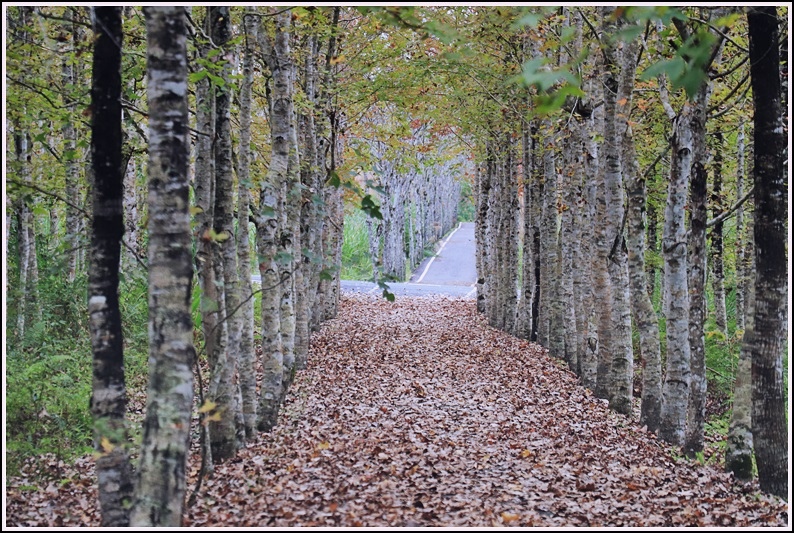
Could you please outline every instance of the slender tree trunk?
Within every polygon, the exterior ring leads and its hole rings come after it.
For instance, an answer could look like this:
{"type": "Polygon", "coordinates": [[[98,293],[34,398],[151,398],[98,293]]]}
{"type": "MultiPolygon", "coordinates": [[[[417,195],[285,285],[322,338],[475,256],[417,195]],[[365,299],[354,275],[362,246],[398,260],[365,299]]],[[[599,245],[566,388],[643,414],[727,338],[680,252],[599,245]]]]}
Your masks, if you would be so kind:
{"type": "MultiPolygon", "coordinates": [[[[607,245],[611,248],[607,257],[613,299],[612,304],[613,321],[611,362],[610,366],[609,403],[611,409],[630,416],[632,409],[633,381],[633,353],[632,349],[628,265],[626,245],[623,233],[623,226],[626,216],[623,179],[622,136],[626,129],[634,83],[638,45],[636,39],[625,44],[621,53],[611,46],[607,46],[604,79],[605,108],[604,175],[609,224],[607,245]]],[[[611,11],[607,7],[603,16],[611,16],[611,11]]]]}
{"type": "MultiPolygon", "coordinates": [[[[63,156],[65,163],[65,192],[66,198],[71,204],[78,205],[79,187],[79,173],[76,141],[77,137],[73,119],[76,107],[69,94],[65,92],[62,97],[68,113],[62,129],[63,139],[63,156]]],[[[76,209],[67,204],[65,229],[66,241],[66,273],[68,281],[74,281],[77,271],[77,248],[80,244],[79,225],[79,214],[76,209]]],[[[65,91],[74,85],[74,69],[70,59],[71,54],[65,49],[62,61],[62,78],[65,91]]],[[[76,33],[73,27],[66,30],[73,32],[73,45],[76,44],[76,33]]]]}
{"type": "Polygon", "coordinates": [[[256,357],[254,343],[254,303],[251,279],[251,268],[249,224],[250,202],[251,108],[251,96],[253,80],[253,57],[259,22],[256,17],[247,15],[254,10],[248,7],[244,16],[244,26],[245,36],[243,56],[243,77],[240,94],[240,145],[238,161],[238,223],[236,235],[237,257],[241,304],[240,313],[241,329],[239,363],[240,369],[240,384],[242,399],[242,409],[247,440],[252,438],[256,435],[257,424],[256,357]]]}
{"type": "MultiPolygon", "coordinates": [[[[215,132],[216,136],[215,159],[215,207],[213,227],[220,250],[219,271],[223,271],[223,287],[220,295],[223,299],[223,324],[220,336],[227,335],[223,345],[224,354],[217,362],[218,387],[213,398],[219,410],[220,419],[210,424],[213,461],[221,462],[234,456],[244,438],[244,426],[242,422],[241,399],[238,369],[241,324],[239,284],[236,247],[234,238],[233,205],[232,154],[230,122],[230,81],[231,66],[222,67],[223,87],[216,87],[215,102],[215,132]]],[[[218,46],[226,46],[232,34],[228,7],[210,8],[213,41],[218,46]]]]}
{"type": "Polygon", "coordinates": [[[752,353],[752,416],[753,440],[761,490],[786,499],[789,489],[786,400],[782,370],[786,334],[788,285],[786,251],[788,241],[786,227],[787,216],[784,127],[782,122],[779,38],[777,7],[753,7],[748,13],[751,74],[754,109],[754,190],[755,212],[754,232],[755,250],[755,297],[753,334],[744,341],[752,353]]]}
{"type": "Polygon", "coordinates": [[[302,197],[300,182],[300,164],[294,103],[296,70],[289,44],[291,19],[291,12],[285,12],[277,15],[276,22],[281,33],[277,33],[276,46],[280,67],[285,70],[286,93],[284,101],[287,105],[288,123],[288,165],[284,183],[284,212],[282,220],[281,251],[286,258],[290,258],[289,262],[290,272],[286,280],[282,271],[282,281],[281,310],[282,348],[284,356],[284,394],[289,389],[297,369],[295,346],[296,318],[295,314],[297,293],[303,285],[303,274],[300,268],[301,258],[300,235],[300,212],[302,197]]]}
{"type": "MultiPolygon", "coordinates": [[[[204,78],[197,82],[195,91],[197,128],[200,132],[197,136],[195,148],[195,200],[196,248],[195,267],[200,289],[200,304],[202,331],[204,350],[211,369],[218,356],[218,346],[220,330],[220,297],[215,269],[216,258],[215,247],[211,234],[214,217],[215,193],[215,159],[214,155],[215,119],[215,105],[209,78],[204,78]]],[[[210,445],[209,422],[202,420],[202,475],[210,475],[213,469],[212,453],[210,445]]],[[[209,45],[197,44],[199,57],[206,59],[209,51],[209,45]]],[[[209,16],[205,21],[205,29],[209,30],[209,16]]]]}
{"type": "Polygon", "coordinates": [[[690,303],[689,313],[690,329],[689,333],[690,353],[690,395],[688,405],[684,450],[687,455],[692,457],[703,449],[706,391],[705,358],[705,348],[703,326],[706,310],[706,297],[705,293],[706,277],[706,233],[707,211],[706,207],[707,187],[707,176],[706,171],[700,162],[696,162],[693,168],[690,187],[690,224],[688,248],[688,287],[690,303]]]}
{"type": "MultiPolygon", "coordinates": [[[[726,453],[725,466],[727,471],[732,472],[737,479],[747,481],[753,479],[753,448],[752,415],[753,402],[752,397],[753,388],[752,377],[752,354],[750,347],[754,345],[753,335],[754,305],[754,284],[750,284],[748,288],[746,314],[746,327],[736,369],[732,400],[731,418],[726,443],[726,453]]],[[[749,226],[753,226],[751,217],[749,226]]]]}
{"type": "Polygon", "coordinates": [[[489,295],[488,294],[487,272],[488,264],[487,260],[489,247],[488,235],[489,231],[489,204],[488,199],[490,191],[490,176],[481,163],[476,166],[476,204],[477,216],[475,220],[475,232],[477,283],[477,310],[481,313],[486,313],[489,295]]]}
{"type": "Polygon", "coordinates": [[[683,445],[690,385],[689,301],[687,277],[687,246],[685,220],[685,206],[694,152],[692,126],[694,106],[688,101],[673,123],[672,158],[662,243],[664,258],[666,325],[666,368],[662,389],[663,398],[661,412],[660,437],[671,444],[683,445]]]}
{"type": "Polygon", "coordinates": [[[662,396],[661,383],[661,356],[658,318],[653,308],[647,285],[645,261],[645,218],[647,199],[647,191],[645,177],[640,172],[631,127],[624,134],[623,142],[624,150],[624,168],[628,199],[627,226],[628,263],[630,276],[632,313],[638,331],[642,364],[642,383],[640,424],[647,426],[648,430],[655,433],[659,428],[662,396]]]}
{"type": "Polygon", "coordinates": [[[586,131],[585,158],[584,164],[586,180],[584,192],[585,202],[584,218],[583,223],[592,236],[586,240],[588,254],[579,268],[589,267],[592,274],[587,283],[586,298],[587,306],[585,313],[586,327],[581,340],[582,352],[580,356],[581,377],[583,385],[591,390],[595,390],[597,386],[597,371],[599,347],[600,341],[598,319],[601,315],[601,309],[597,289],[600,271],[598,231],[593,231],[599,227],[598,208],[599,197],[603,195],[601,191],[599,175],[600,162],[598,146],[594,139],[596,131],[600,131],[601,113],[600,108],[595,110],[591,117],[586,131]]]}
{"type": "Polygon", "coordinates": [[[195,357],[191,311],[192,276],[189,201],[189,152],[187,92],[187,33],[184,7],[145,7],[147,38],[147,64],[149,117],[149,238],[148,242],[149,292],[149,382],[138,478],[130,525],[137,527],[168,526],[175,527],[181,525],[186,486],[186,471],[190,442],[190,431],[193,400],[193,368],[195,357]]]}
{"type": "MultiPolygon", "coordinates": [[[[714,296],[714,316],[717,328],[727,337],[727,317],[725,297],[723,251],[723,223],[719,222],[711,229],[711,241],[710,256],[712,275],[711,279],[714,296]]],[[[711,198],[713,216],[718,216],[724,210],[724,203],[722,199],[723,136],[721,131],[717,130],[714,134],[715,145],[713,164],[713,184],[711,198]]]]}
{"type": "MultiPolygon", "coordinates": [[[[735,272],[736,281],[735,290],[735,321],[737,330],[745,330],[745,305],[747,290],[747,271],[745,263],[747,256],[744,216],[744,205],[737,210],[736,219],[736,249],[735,272]]],[[[737,175],[736,180],[737,200],[744,196],[745,167],[745,126],[742,120],[737,137],[737,175]]]]}
{"type": "Polygon", "coordinates": [[[92,108],[91,140],[94,177],[88,304],[93,355],[93,382],[90,406],[94,421],[94,440],[97,453],[96,466],[102,527],[129,526],[129,505],[133,488],[132,471],[127,448],[127,430],[125,424],[126,400],[122,329],[118,290],[120,254],[123,231],[123,182],[121,164],[121,9],[117,7],[95,7],[93,12],[96,20],[91,94],[92,108]]]}

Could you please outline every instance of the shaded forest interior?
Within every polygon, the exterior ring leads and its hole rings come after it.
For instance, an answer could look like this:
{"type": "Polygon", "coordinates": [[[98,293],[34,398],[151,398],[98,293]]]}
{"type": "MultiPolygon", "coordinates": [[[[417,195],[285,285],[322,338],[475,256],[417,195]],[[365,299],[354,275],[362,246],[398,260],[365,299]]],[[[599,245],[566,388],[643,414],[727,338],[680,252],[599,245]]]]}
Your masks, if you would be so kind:
{"type": "MultiPolygon", "coordinates": [[[[651,468],[701,467],[705,462],[731,473],[713,483],[746,512],[695,513],[676,525],[747,525],[787,522],[786,505],[766,495],[757,508],[742,502],[742,490],[788,498],[788,7],[6,7],[6,469],[13,473],[14,515],[22,526],[45,518],[20,503],[40,482],[43,496],[63,493],[45,488],[48,465],[96,477],[96,504],[69,518],[85,525],[125,526],[209,525],[193,505],[214,492],[229,466],[272,459],[251,453],[268,447],[268,438],[291,439],[283,432],[285,413],[299,417],[294,394],[317,395],[324,371],[309,359],[370,371],[363,356],[333,342],[342,306],[361,333],[338,333],[348,344],[364,338],[376,351],[414,319],[401,305],[424,310],[423,303],[396,302],[388,284],[404,281],[461,219],[475,221],[477,302],[435,301],[470,318],[483,351],[455,351],[483,373],[491,356],[516,371],[497,375],[519,404],[537,375],[521,369],[535,356],[561,373],[555,378],[574,382],[582,415],[604,404],[603,418],[642,428],[642,443],[673,454],[651,468]],[[355,276],[377,282],[381,300],[342,296],[340,279],[355,276]],[[374,310],[371,324],[357,323],[368,305],[374,310]],[[340,352],[317,355],[323,344],[340,352]]],[[[351,502],[340,521],[327,506],[303,522],[301,507],[262,507],[277,525],[458,525],[460,513],[413,492],[401,515],[375,517],[351,502]]],[[[518,479],[510,506],[488,503],[489,514],[478,525],[609,525],[597,507],[578,502],[579,515],[531,506],[549,496],[518,479]]],[[[404,354],[409,337],[393,353],[406,358],[406,367],[386,373],[395,388],[438,346],[426,339],[404,354]]],[[[433,371],[403,383],[417,403],[452,384],[432,382],[433,371]]],[[[578,469],[572,492],[591,493],[602,478],[578,469]]],[[[447,340],[459,315],[434,310],[447,340]]],[[[280,494],[284,485],[264,476],[255,493],[280,494]]],[[[518,455],[535,458],[541,449],[514,441],[518,455]]],[[[339,403],[355,392],[333,376],[339,403]]],[[[656,520],[629,512],[619,525],[656,520]]],[[[320,458],[328,439],[308,443],[320,458]]],[[[532,416],[515,427],[528,432],[532,416]]],[[[466,427],[490,424],[487,415],[466,427]]]]}

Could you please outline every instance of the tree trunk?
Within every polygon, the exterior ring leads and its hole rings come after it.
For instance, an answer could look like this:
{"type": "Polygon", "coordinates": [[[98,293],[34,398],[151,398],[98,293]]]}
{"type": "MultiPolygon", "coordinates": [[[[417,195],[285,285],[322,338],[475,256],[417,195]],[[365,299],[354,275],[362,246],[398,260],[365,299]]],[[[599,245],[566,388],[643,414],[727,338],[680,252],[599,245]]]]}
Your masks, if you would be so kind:
{"type": "Polygon", "coordinates": [[[192,267],[189,203],[189,152],[187,92],[187,34],[184,7],[145,7],[147,38],[147,64],[149,117],[149,225],[148,255],[149,280],[149,383],[135,501],[129,524],[136,527],[181,526],[186,487],[186,471],[190,442],[190,431],[193,402],[193,368],[195,357],[191,311],[192,267]]]}
{"type": "MultiPolygon", "coordinates": [[[[634,85],[638,44],[636,38],[623,46],[621,53],[610,45],[606,47],[605,55],[604,92],[605,123],[604,132],[604,175],[608,219],[607,244],[610,248],[607,258],[613,300],[612,305],[613,328],[611,337],[612,349],[610,369],[609,400],[610,408],[622,414],[630,415],[632,410],[633,376],[633,353],[632,349],[628,265],[626,245],[623,235],[623,226],[626,216],[623,180],[622,138],[631,108],[631,97],[634,85]]],[[[611,17],[612,13],[608,7],[604,12],[604,17],[611,17]]]]}
{"type": "Polygon", "coordinates": [[[248,7],[244,16],[244,25],[245,37],[243,55],[243,77],[240,94],[240,144],[238,162],[238,225],[236,233],[237,257],[241,304],[240,312],[241,330],[239,359],[242,408],[246,438],[251,439],[255,436],[257,427],[256,357],[254,343],[254,303],[251,279],[251,268],[249,224],[250,203],[251,109],[251,96],[253,81],[253,58],[259,23],[257,17],[247,15],[254,10],[248,7]]]}
{"type": "Polygon", "coordinates": [[[752,412],[753,440],[761,490],[787,499],[789,483],[786,398],[782,370],[786,351],[787,293],[787,216],[784,125],[782,121],[779,38],[777,11],[775,7],[757,7],[748,11],[751,75],[754,109],[754,187],[755,215],[754,230],[755,252],[755,298],[753,334],[744,341],[752,352],[753,407],[752,412]]]}
{"type": "Polygon", "coordinates": [[[707,187],[707,179],[706,170],[698,160],[694,165],[691,178],[689,207],[690,213],[690,223],[688,249],[688,268],[689,314],[690,328],[689,332],[690,354],[690,387],[684,447],[685,453],[691,457],[703,450],[704,436],[706,389],[704,324],[706,309],[706,233],[707,211],[706,207],[707,187]]]}
{"type": "Polygon", "coordinates": [[[120,252],[123,233],[123,181],[121,165],[121,9],[117,7],[96,7],[93,12],[96,19],[91,96],[92,106],[91,137],[94,178],[88,306],[93,354],[93,382],[90,406],[94,421],[94,444],[97,452],[96,467],[102,527],[129,526],[129,505],[133,487],[132,471],[127,448],[127,431],[125,426],[126,394],[123,353],[122,327],[118,293],[120,252]]]}
{"type": "MultiPolygon", "coordinates": [[[[65,191],[66,199],[73,205],[79,205],[79,174],[77,150],[77,136],[73,120],[75,114],[76,106],[69,93],[64,92],[62,99],[68,113],[62,129],[63,139],[63,158],[65,162],[65,191]]],[[[80,215],[74,207],[67,205],[66,210],[65,232],[67,245],[66,258],[66,273],[68,281],[74,281],[77,271],[78,256],[77,249],[80,244],[80,215]]],[[[70,50],[64,50],[62,61],[62,77],[64,89],[74,86],[75,80],[74,68],[70,60],[70,50]]],[[[64,29],[73,33],[72,47],[77,44],[76,24],[64,29]]],[[[72,16],[76,16],[73,11],[72,16]]]]}
{"type": "MultiPolygon", "coordinates": [[[[197,82],[195,90],[196,110],[196,123],[198,131],[195,147],[195,205],[196,245],[195,268],[199,284],[202,332],[204,350],[211,369],[219,353],[218,343],[220,339],[220,298],[215,267],[216,259],[215,246],[211,234],[214,217],[215,193],[215,159],[214,155],[215,119],[215,103],[209,78],[205,77],[197,82]]],[[[213,465],[209,431],[209,421],[202,419],[202,475],[212,474],[213,465]]],[[[206,60],[209,50],[209,45],[198,42],[197,47],[198,56],[206,60]]],[[[205,20],[205,30],[209,30],[209,16],[205,20]]]]}
{"type": "MultiPolygon", "coordinates": [[[[717,328],[727,337],[727,317],[725,297],[723,253],[723,222],[719,222],[711,229],[711,239],[710,258],[712,275],[711,279],[714,298],[714,317],[717,328]]],[[[724,204],[722,197],[723,136],[721,131],[717,130],[714,134],[715,145],[713,163],[713,183],[711,196],[712,212],[714,217],[720,215],[724,209],[724,204]]]]}
{"type": "MultiPolygon", "coordinates": [[[[236,247],[234,237],[232,158],[230,119],[231,81],[229,77],[232,71],[229,64],[220,70],[225,85],[216,88],[215,102],[215,205],[213,227],[220,250],[218,273],[223,271],[223,284],[220,296],[223,300],[223,324],[220,335],[227,335],[225,342],[218,343],[218,347],[223,344],[224,355],[218,359],[214,373],[218,387],[212,399],[219,410],[220,420],[211,422],[210,429],[213,461],[221,462],[234,456],[244,438],[244,430],[238,369],[241,321],[239,284],[236,247]]],[[[231,26],[228,7],[210,8],[213,43],[221,47],[226,46],[231,37],[231,26]]]]}
{"type": "Polygon", "coordinates": [[[686,101],[682,110],[673,122],[672,157],[662,243],[662,251],[664,255],[664,282],[666,317],[666,368],[662,389],[663,394],[659,437],[672,444],[683,445],[690,385],[689,301],[687,277],[687,248],[685,218],[685,208],[694,152],[692,126],[694,106],[686,101]]]}
{"type": "MultiPolygon", "coordinates": [[[[735,478],[745,481],[753,480],[753,472],[752,395],[753,388],[752,375],[752,353],[750,348],[754,343],[753,337],[754,297],[754,284],[750,284],[748,288],[745,325],[743,340],[735,373],[730,424],[726,441],[726,452],[725,467],[727,471],[733,472],[735,478]]],[[[749,223],[752,227],[752,218],[749,223]]]]}
{"type": "Polygon", "coordinates": [[[628,199],[627,226],[628,262],[630,276],[632,313],[638,331],[642,364],[642,384],[640,424],[647,426],[648,430],[655,433],[659,428],[662,396],[661,385],[661,362],[659,328],[658,318],[653,308],[647,285],[645,258],[645,218],[647,199],[646,181],[639,169],[632,132],[630,127],[624,135],[623,143],[624,151],[624,168],[628,199]]]}
{"type": "MultiPolygon", "coordinates": [[[[736,219],[736,246],[735,275],[736,279],[735,288],[735,318],[736,330],[745,331],[745,319],[746,313],[745,306],[747,290],[747,273],[746,262],[750,255],[746,249],[747,242],[744,219],[744,205],[737,210],[736,219]]],[[[744,195],[745,169],[745,126],[742,120],[737,137],[737,162],[736,195],[737,200],[741,199],[744,195]]]]}

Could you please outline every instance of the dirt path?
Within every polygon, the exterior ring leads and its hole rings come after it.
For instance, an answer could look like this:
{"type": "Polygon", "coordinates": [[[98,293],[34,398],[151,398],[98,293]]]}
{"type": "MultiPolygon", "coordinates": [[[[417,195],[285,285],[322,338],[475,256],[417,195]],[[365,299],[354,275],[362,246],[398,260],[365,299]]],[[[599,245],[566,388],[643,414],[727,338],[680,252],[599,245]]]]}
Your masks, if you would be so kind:
{"type": "MultiPolygon", "coordinates": [[[[577,385],[575,377],[533,345],[487,327],[471,299],[405,298],[391,304],[375,296],[345,295],[338,319],[327,322],[313,338],[308,368],[298,374],[276,430],[250,444],[234,461],[220,465],[184,521],[187,526],[289,527],[426,526],[786,526],[788,506],[758,494],[756,485],[735,486],[721,470],[674,458],[668,448],[626,418],[608,411],[605,404],[577,385]]],[[[98,525],[91,468],[85,468],[67,481],[33,493],[19,490],[20,479],[9,493],[9,525],[98,525]]],[[[194,455],[192,472],[199,463],[194,455]]]]}

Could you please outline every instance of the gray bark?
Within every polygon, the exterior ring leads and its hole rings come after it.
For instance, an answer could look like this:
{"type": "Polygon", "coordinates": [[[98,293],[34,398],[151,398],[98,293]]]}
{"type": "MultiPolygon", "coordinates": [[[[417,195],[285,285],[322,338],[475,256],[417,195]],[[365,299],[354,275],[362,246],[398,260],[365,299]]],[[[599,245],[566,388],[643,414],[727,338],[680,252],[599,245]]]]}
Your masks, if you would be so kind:
{"type": "MultiPolygon", "coordinates": [[[[240,310],[240,346],[239,353],[240,385],[242,400],[242,409],[246,438],[250,439],[255,436],[257,423],[256,358],[254,343],[254,303],[251,279],[251,267],[249,225],[251,179],[250,174],[251,144],[251,96],[253,81],[253,57],[259,23],[256,17],[246,16],[244,20],[245,37],[243,55],[243,77],[240,94],[240,144],[238,160],[238,221],[236,235],[237,257],[241,305],[240,310]]],[[[250,12],[254,8],[247,8],[246,13],[250,12]]]]}
{"type": "Polygon", "coordinates": [[[193,368],[195,357],[191,311],[192,267],[189,203],[189,152],[187,92],[187,34],[184,7],[146,7],[148,100],[149,106],[149,242],[148,247],[149,299],[149,383],[134,508],[131,513],[130,525],[136,527],[181,526],[186,487],[186,474],[193,400],[193,368]]]}
{"type": "MultiPolygon", "coordinates": [[[[736,368],[733,391],[731,416],[726,443],[725,467],[727,471],[732,472],[737,479],[747,481],[753,478],[752,390],[752,354],[750,347],[755,343],[752,339],[753,334],[754,300],[754,284],[750,284],[748,288],[745,326],[743,341],[736,368]]],[[[752,217],[748,223],[752,227],[752,217]]]]}
{"type": "MultiPolygon", "coordinates": [[[[723,222],[719,222],[711,229],[711,239],[710,254],[712,291],[714,295],[714,317],[717,328],[727,337],[727,319],[724,278],[723,243],[723,222]]],[[[710,200],[713,216],[719,216],[725,207],[722,198],[723,137],[722,132],[718,130],[714,134],[715,144],[713,162],[713,181],[712,192],[710,200]]]]}
{"type": "Polygon", "coordinates": [[[638,330],[642,365],[642,386],[640,424],[647,426],[648,430],[655,433],[659,428],[662,396],[661,385],[661,356],[658,318],[653,308],[647,285],[645,258],[645,219],[647,199],[647,190],[645,178],[640,172],[631,127],[624,134],[624,168],[628,200],[627,229],[628,260],[631,288],[631,304],[634,321],[638,330]]]}
{"type": "MultiPolygon", "coordinates": [[[[232,154],[230,122],[231,79],[231,65],[222,66],[221,76],[224,80],[224,86],[216,87],[215,102],[215,208],[213,225],[217,243],[220,249],[218,274],[222,271],[223,324],[220,335],[227,334],[223,347],[224,353],[216,362],[213,374],[217,375],[217,389],[212,397],[219,411],[220,420],[211,422],[210,429],[213,461],[221,462],[234,456],[244,435],[238,368],[240,341],[241,315],[239,311],[240,300],[236,245],[234,240],[233,205],[232,154]]],[[[213,41],[218,46],[225,47],[231,36],[231,26],[228,7],[210,8],[213,41]]]]}
{"type": "MultiPolygon", "coordinates": [[[[746,249],[747,238],[746,240],[744,217],[744,205],[737,210],[736,219],[736,249],[735,272],[736,281],[735,292],[735,322],[737,330],[745,330],[745,319],[746,313],[745,306],[747,290],[747,275],[746,260],[749,255],[746,249]]],[[[745,167],[745,124],[741,121],[737,138],[737,164],[736,187],[737,200],[744,196],[745,167]]]]}
{"type": "Polygon", "coordinates": [[[666,369],[662,389],[663,396],[661,414],[660,437],[671,444],[683,445],[690,385],[689,301],[687,275],[687,246],[685,220],[685,210],[687,193],[694,156],[692,122],[695,111],[693,104],[687,102],[673,123],[672,158],[667,200],[665,210],[665,223],[662,242],[662,249],[665,261],[664,265],[666,314],[666,369]]]}

